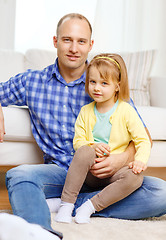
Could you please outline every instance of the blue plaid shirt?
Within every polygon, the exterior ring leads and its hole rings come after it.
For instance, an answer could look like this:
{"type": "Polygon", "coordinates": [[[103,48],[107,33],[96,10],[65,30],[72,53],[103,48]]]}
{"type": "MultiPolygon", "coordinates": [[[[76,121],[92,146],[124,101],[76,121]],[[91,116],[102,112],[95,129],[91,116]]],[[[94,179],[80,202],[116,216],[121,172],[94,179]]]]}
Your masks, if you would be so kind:
{"type": "Polygon", "coordinates": [[[11,105],[28,106],[31,120],[32,132],[37,143],[44,153],[44,157],[45,163],[55,163],[61,167],[65,168],[67,171],[74,154],[73,144],[74,130],[74,125],[77,117],[82,106],[92,101],[90,97],[85,92],[84,83],[85,85],[85,73],[78,79],[72,82],[68,83],[63,79],[59,72],[58,65],[58,58],[55,63],[56,64],[50,65],[41,71],[27,70],[24,74],[19,74],[4,83],[0,83],[0,101],[3,106],[11,105]]]}

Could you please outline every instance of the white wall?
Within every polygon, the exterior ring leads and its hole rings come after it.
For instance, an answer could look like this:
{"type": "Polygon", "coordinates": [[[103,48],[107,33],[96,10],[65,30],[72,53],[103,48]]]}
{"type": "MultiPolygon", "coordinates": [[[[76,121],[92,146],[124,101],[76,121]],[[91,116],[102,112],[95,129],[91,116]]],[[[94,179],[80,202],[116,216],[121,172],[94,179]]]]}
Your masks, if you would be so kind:
{"type": "Polygon", "coordinates": [[[16,0],[0,0],[0,48],[7,49],[14,49],[14,45],[15,27],[15,12],[16,0]]]}
{"type": "Polygon", "coordinates": [[[90,21],[93,27],[93,34],[95,41],[94,50],[103,52],[106,51],[112,52],[127,51],[135,51],[151,49],[157,49],[158,53],[152,73],[151,75],[166,76],[166,32],[165,28],[166,22],[166,0],[86,0],[82,1],[76,0],[21,0],[0,0],[0,31],[1,35],[0,40],[0,48],[13,49],[23,52],[30,48],[43,48],[53,50],[52,37],[55,33],[57,23],[61,16],[69,12],[79,12],[86,16],[90,21]],[[15,18],[15,9],[16,11],[16,21],[15,18]],[[15,20],[16,22],[16,30],[15,27],[15,20]]]}
{"type": "Polygon", "coordinates": [[[82,14],[88,18],[92,25],[94,20],[96,4],[97,0],[83,0],[85,1],[77,0],[69,0],[71,1],[65,0],[16,0],[17,4],[16,5],[16,28],[15,45],[15,49],[19,51],[24,52],[29,48],[42,48],[50,50],[54,49],[53,45],[53,41],[52,39],[55,34],[56,36],[56,27],[59,20],[62,16],[68,13],[73,12],[78,12],[82,14]]]}
{"type": "Polygon", "coordinates": [[[161,76],[166,76],[166,32],[165,28],[166,24],[166,0],[102,0],[98,0],[97,4],[95,22],[94,28],[95,44],[95,49],[103,52],[136,51],[152,49],[157,49],[158,52],[153,70],[151,74],[161,76]]]}

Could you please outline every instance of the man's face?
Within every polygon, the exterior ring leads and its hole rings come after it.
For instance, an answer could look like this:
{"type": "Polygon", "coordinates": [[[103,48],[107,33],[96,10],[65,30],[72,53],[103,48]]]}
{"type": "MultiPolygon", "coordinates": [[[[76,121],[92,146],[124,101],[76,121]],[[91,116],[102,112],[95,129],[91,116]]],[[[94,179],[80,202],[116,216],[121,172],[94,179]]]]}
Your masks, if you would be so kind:
{"type": "Polygon", "coordinates": [[[91,41],[91,34],[90,29],[88,24],[85,20],[81,20],[76,18],[72,19],[67,19],[63,22],[59,28],[58,35],[58,37],[54,37],[54,46],[57,48],[58,62],[61,72],[64,69],[68,70],[81,69],[85,66],[85,62],[87,58],[88,54],[92,47],[93,43],[93,41],[91,41]]]}

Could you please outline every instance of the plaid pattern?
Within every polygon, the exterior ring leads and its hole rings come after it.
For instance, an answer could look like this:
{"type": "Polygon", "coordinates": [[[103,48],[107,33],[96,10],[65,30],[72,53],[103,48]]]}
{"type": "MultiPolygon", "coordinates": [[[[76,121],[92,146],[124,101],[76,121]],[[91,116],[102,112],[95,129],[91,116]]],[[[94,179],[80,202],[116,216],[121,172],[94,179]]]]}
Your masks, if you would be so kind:
{"type": "Polygon", "coordinates": [[[90,97],[85,92],[84,86],[85,78],[85,73],[77,80],[67,84],[60,74],[58,68],[57,59],[54,65],[49,66],[42,71],[35,71],[29,70],[22,74],[19,74],[9,80],[8,82],[0,84],[0,101],[2,106],[13,105],[27,105],[29,109],[31,121],[32,132],[40,148],[43,150],[44,154],[45,163],[53,162],[66,169],[66,171],[73,157],[74,151],[73,146],[74,128],[74,124],[81,107],[91,101],[90,97]]]}
{"type": "MultiPolygon", "coordinates": [[[[4,83],[0,83],[0,101],[3,106],[12,105],[28,106],[31,120],[32,132],[37,143],[44,153],[45,163],[55,163],[61,167],[65,168],[67,171],[74,154],[73,144],[74,130],[74,125],[79,112],[82,106],[89,103],[91,101],[90,97],[86,94],[84,89],[85,77],[85,72],[81,77],[81,78],[70,83],[66,83],[60,74],[58,68],[57,59],[55,64],[48,67],[41,71],[27,70],[24,74],[19,74],[4,83]]],[[[132,100],[130,103],[134,106],[132,100]]]]}

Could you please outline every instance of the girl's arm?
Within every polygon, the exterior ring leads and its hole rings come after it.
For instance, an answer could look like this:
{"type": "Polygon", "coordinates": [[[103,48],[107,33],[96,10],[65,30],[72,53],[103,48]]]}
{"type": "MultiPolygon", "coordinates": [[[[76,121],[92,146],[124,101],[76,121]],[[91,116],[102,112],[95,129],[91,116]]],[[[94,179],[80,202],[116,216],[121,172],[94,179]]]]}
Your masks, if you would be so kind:
{"type": "Polygon", "coordinates": [[[86,113],[85,113],[83,108],[82,108],[76,120],[75,127],[75,135],[73,140],[73,144],[75,151],[82,146],[86,145],[90,145],[93,144],[93,139],[91,139],[91,142],[88,136],[86,135],[88,134],[87,127],[87,122],[85,120],[86,113]]]}

